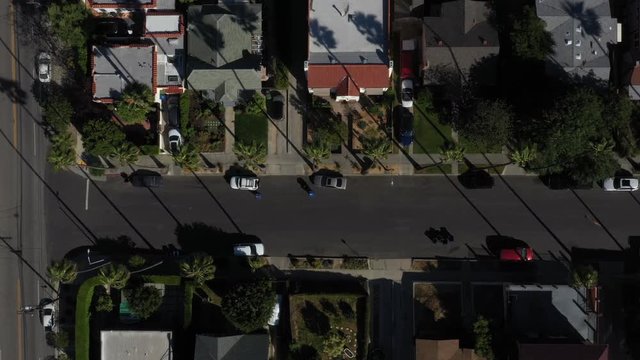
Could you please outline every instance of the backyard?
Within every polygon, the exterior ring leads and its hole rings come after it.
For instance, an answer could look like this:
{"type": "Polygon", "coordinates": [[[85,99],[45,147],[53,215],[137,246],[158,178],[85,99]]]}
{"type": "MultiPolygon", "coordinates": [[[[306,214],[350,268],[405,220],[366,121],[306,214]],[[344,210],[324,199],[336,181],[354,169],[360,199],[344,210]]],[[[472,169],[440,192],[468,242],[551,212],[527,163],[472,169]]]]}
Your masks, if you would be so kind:
{"type": "Polygon", "coordinates": [[[316,295],[301,294],[290,296],[292,344],[290,348],[291,359],[322,359],[331,360],[330,356],[325,353],[325,340],[332,334],[337,334],[346,340],[344,347],[344,354],[362,355],[362,351],[358,352],[362,342],[363,335],[360,331],[359,322],[365,315],[362,310],[361,304],[366,300],[362,296],[345,294],[335,295],[324,294],[316,295]]]}

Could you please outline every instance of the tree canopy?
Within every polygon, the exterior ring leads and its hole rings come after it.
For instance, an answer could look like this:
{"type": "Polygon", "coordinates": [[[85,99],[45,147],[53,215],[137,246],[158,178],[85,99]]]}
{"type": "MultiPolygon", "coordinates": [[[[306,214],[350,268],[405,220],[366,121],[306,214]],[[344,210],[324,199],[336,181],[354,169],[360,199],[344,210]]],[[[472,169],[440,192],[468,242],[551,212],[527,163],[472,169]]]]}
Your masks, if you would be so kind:
{"type": "Polygon", "coordinates": [[[125,294],[131,311],[138,317],[142,319],[147,319],[156,312],[162,303],[162,297],[159,289],[152,286],[142,286],[131,289],[126,289],[125,294]]]}
{"type": "Polygon", "coordinates": [[[249,333],[262,328],[266,325],[272,314],[276,302],[275,293],[269,281],[264,280],[245,283],[238,283],[223,296],[221,304],[223,312],[228,320],[238,329],[246,333],[249,333]]]}
{"type": "Polygon", "coordinates": [[[464,137],[468,139],[482,150],[487,151],[501,146],[507,143],[511,136],[511,131],[513,114],[509,106],[503,101],[499,100],[495,101],[485,100],[480,100],[466,116],[462,116],[456,125],[457,129],[464,137]]]}
{"type": "Polygon", "coordinates": [[[43,111],[43,115],[46,123],[59,133],[65,131],[67,127],[70,123],[74,113],[72,105],[66,97],[57,92],[53,92],[48,98],[45,103],[43,111]]]}
{"type": "Polygon", "coordinates": [[[90,14],[84,3],[79,1],[72,1],[68,2],[56,3],[50,5],[47,10],[48,19],[55,38],[61,40],[65,46],[75,51],[75,60],[80,67],[82,71],[86,71],[87,65],[85,60],[87,52],[87,42],[88,38],[86,25],[90,14]]]}
{"type": "Polygon", "coordinates": [[[554,52],[553,48],[555,43],[550,33],[545,30],[546,23],[538,17],[535,12],[529,5],[523,8],[521,16],[514,21],[510,34],[514,54],[519,57],[526,60],[544,60],[546,56],[554,52]]]}
{"type": "Polygon", "coordinates": [[[82,129],[82,137],[85,150],[89,153],[95,156],[112,156],[120,145],[125,142],[125,134],[115,123],[109,120],[99,119],[93,119],[86,122],[82,129]]]}
{"type": "Polygon", "coordinates": [[[122,98],[115,103],[115,112],[126,124],[135,124],[144,122],[147,118],[148,113],[153,110],[154,97],[151,89],[146,85],[139,83],[131,83],[125,87],[122,94],[122,98]]]}

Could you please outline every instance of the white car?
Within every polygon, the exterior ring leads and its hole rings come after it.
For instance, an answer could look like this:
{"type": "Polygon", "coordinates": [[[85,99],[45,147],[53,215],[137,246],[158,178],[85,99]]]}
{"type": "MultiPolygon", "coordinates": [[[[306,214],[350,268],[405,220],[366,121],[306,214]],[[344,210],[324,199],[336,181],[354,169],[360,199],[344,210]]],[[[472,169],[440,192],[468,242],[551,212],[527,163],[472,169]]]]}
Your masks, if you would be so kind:
{"type": "Polygon", "coordinates": [[[636,191],[639,187],[639,183],[638,179],[634,178],[619,178],[608,178],[603,181],[603,189],[606,191],[636,191]]]}
{"type": "Polygon", "coordinates": [[[335,176],[315,175],[312,179],[313,184],[317,186],[326,187],[344,190],[346,189],[347,179],[343,177],[339,176],[335,176]]]}
{"type": "Polygon", "coordinates": [[[413,80],[409,79],[405,79],[401,81],[401,96],[402,106],[406,108],[411,108],[413,105],[413,99],[414,95],[413,88],[413,80]]]}
{"type": "Polygon", "coordinates": [[[180,151],[180,147],[182,146],[182,137],[180,133],[177,129],[173,128],[174,129],[170,129],[168,133],[168,137],[171,153],[175,155],[176,154],[180,151]]]}
{"type": "Polygon", "coordinates": [[[45,83],[49,83],[51,80],[51,56],[45,52],[41,52],[38,56],[37,60],[38,78],[40,82],[45,83]]]}
{"type": "Polygon", "coordinates": [[[233,250],[235,256],[264,256],[264,248],[263,244],[255,243],[243,243],[234,245],[233,250]]]}
{"type": "Polygon", "coordinates": [[[43,325],[46,331],[52,331],[55,323],[55,309],[54,304],[51,302],[42,306],[40,310],[40,318],[43,325]]]}
{"type": "Polygon", "coordinates": [[[230,180],[230,185],[232,189],[252,191],[258,190],[259,186],[259,178],[252,176],[233,176],[230,180]]]}

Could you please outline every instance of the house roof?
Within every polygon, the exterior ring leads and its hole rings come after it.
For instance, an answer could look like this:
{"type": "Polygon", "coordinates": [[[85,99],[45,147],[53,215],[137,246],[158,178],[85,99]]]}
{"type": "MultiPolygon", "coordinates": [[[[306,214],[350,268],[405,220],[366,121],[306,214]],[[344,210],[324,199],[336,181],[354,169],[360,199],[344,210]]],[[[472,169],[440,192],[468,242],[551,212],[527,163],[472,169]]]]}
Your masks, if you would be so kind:
{"type": "Polygon", "coordinates": [[[389,85],[389,70],[386,64],[371,64],[363,65],[359,64],[351,65],[343,65],[339,64],[327,65],[318,65],[314,64],[308,66],[307,76],[308,88],[336,88],[348,75],[358,88],[387,88],[389,85]]]}
{"type": "Polygon", "coordinates": [[[371,64],[388,64],[389,6],[388,0],[369,0],[365,1],[349,0],[314,0],[310,2],[309,21],[309,52],[308,61],[313,64],[329,64],[333,60],[345,64],[363,63],[365,61],[371,64]]]}
{"type": "Polygon", "coordinates": [[[95,99],[106,98],[115,99],[120,97],[123,90],[128,84],[136,82],[146,85],[153,89],[155,85],[154,77],[155,59],[154,45],[130,45],[128,46],[94,46],[92,57],[93,79],[93,94],[95,99]]]}
{"type": "Polygon", "coordinates": [[[581,75],[590,73],[603,80],[609,80],[610,67],[607,43],[617,43],[617,20],[611,17],[609,0],[544,0],[536,2],[536,13],[546,24],[546,30],[550,32],[555,43],[554,52],[549,58],[551,65],[564,69],[564,71],[581,75]]]}
{"type": "Polygon", "coordinates": [[[519,360],[537,360],[541,359],[550,360],[608,360],[608,345],[580,344],[519,344],[519,360]]]}
{"type": "Polygon", "coordinates": [[[634,100],[640,100],[640,65],[635,65],[631,71],[630,76],[631,77],[627,77],[629,80],[628,92],[631,99],[634,100]]]}
{"type": "Polygon", "coordinates": [[[169,360],[173,359],[172,353],[173,345],[172,331],[128,331],[104,330],[100,332],[101,348],[101,360],[120,360],[124,359],[131,360],[145,360],[149,359],[162,360],[169,360]]]}
{"type": "Polygon", "coordinates": [[[262,4],[238,3],[229,3],[216,5],[202,5],[188,6],[188,46],[189,67],[193,69],[212,68],[259,68],[261,57],[256,55],[254,50],[261,40],[262,22],[262,4]]]}
{"type": "Polygon", "coordinates": [[[478,356],[470,349],[460,349],[459,339],[443,340],[434,340],[416,339],[415,345],[416,349],[416,360],[481,360],[485,359],[478,356]]]}
{"type": "Polygon", "coordinates": [[[497,70],[497,62],[495,56],[499,51],[499,47],[457,47],[449,48],[445,46],[431,47],[424,51],[429,67],[424,73],[426,84],[442,84],[443,82],[441,70],[446,68],[458,77],[462,76],[467,77],[474,65],[483,63],[494,57],[494,63],[482,68],[482,78],[480,79],[483,84],[491,84],[495,82],[497,70]]]}
{"type": "Polygon", "coordinates": [[[219,337],[204,335],[197,335],[196,340],[194,360],[268,360],[269,339],[267,334],[254,334],[252,335],[242,335],[219,337]]]}
{"type": "Polygon", "coordinates": [[[145,33],[177,33],[181,31],[181,16],[178,14],[149,13],[148,13],[145,17],[145,33]]]}
{"type": "Polygon", "coordinates": [[[187,84],[189,88],[196,90],[208,91],[213,92],[215,101],[231,105],[237,101],[241,91],[248,90],[256,90],[260,89],[262,85],[259,73],[251,69],[241,69],[237,70],[227,69],[210,69],[208,70],[192,70],[187,79],[187,84]]]}

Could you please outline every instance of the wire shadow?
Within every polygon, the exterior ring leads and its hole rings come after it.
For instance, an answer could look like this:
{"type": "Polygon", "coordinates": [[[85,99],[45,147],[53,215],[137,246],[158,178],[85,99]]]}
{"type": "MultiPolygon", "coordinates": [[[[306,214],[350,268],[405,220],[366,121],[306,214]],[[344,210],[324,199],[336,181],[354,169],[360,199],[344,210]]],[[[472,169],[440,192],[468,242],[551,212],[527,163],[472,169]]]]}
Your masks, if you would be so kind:
{"type": "Polygon", "coordinates": [[[57,294],[59,294],[58,292],[49,281],[36,270],[22,255],[22,251],[14,248],[7,242],[5,237],[0,237],[0,238],[7,248],[9,248],[11,252],[17,256],[20,260],[23,263],[45,284],[54,292],[57,294]]]}
{"type": "Polygon", "coordinates": [[[624,250],[624,248],[616,238],[610,231],[597,216],[593,211],[580,196],[576,193],[574,189],[569,189],[570,191],[586,209],[592,217],[599,225],[621,250],[624,250]]]}
{"type": "Polygon", "coordinates": [[[203,188],[214,201],[216,204],[225,215],[237,231],[239,233],[243,234],[242,230],[240,228],[236,222],[233,219],[229,213],[224,207],[221,203],[216,197],[210,190],[198,175],[193,171],[191,171],[191,172],[195,178],[200,184],[203,188]]]}

